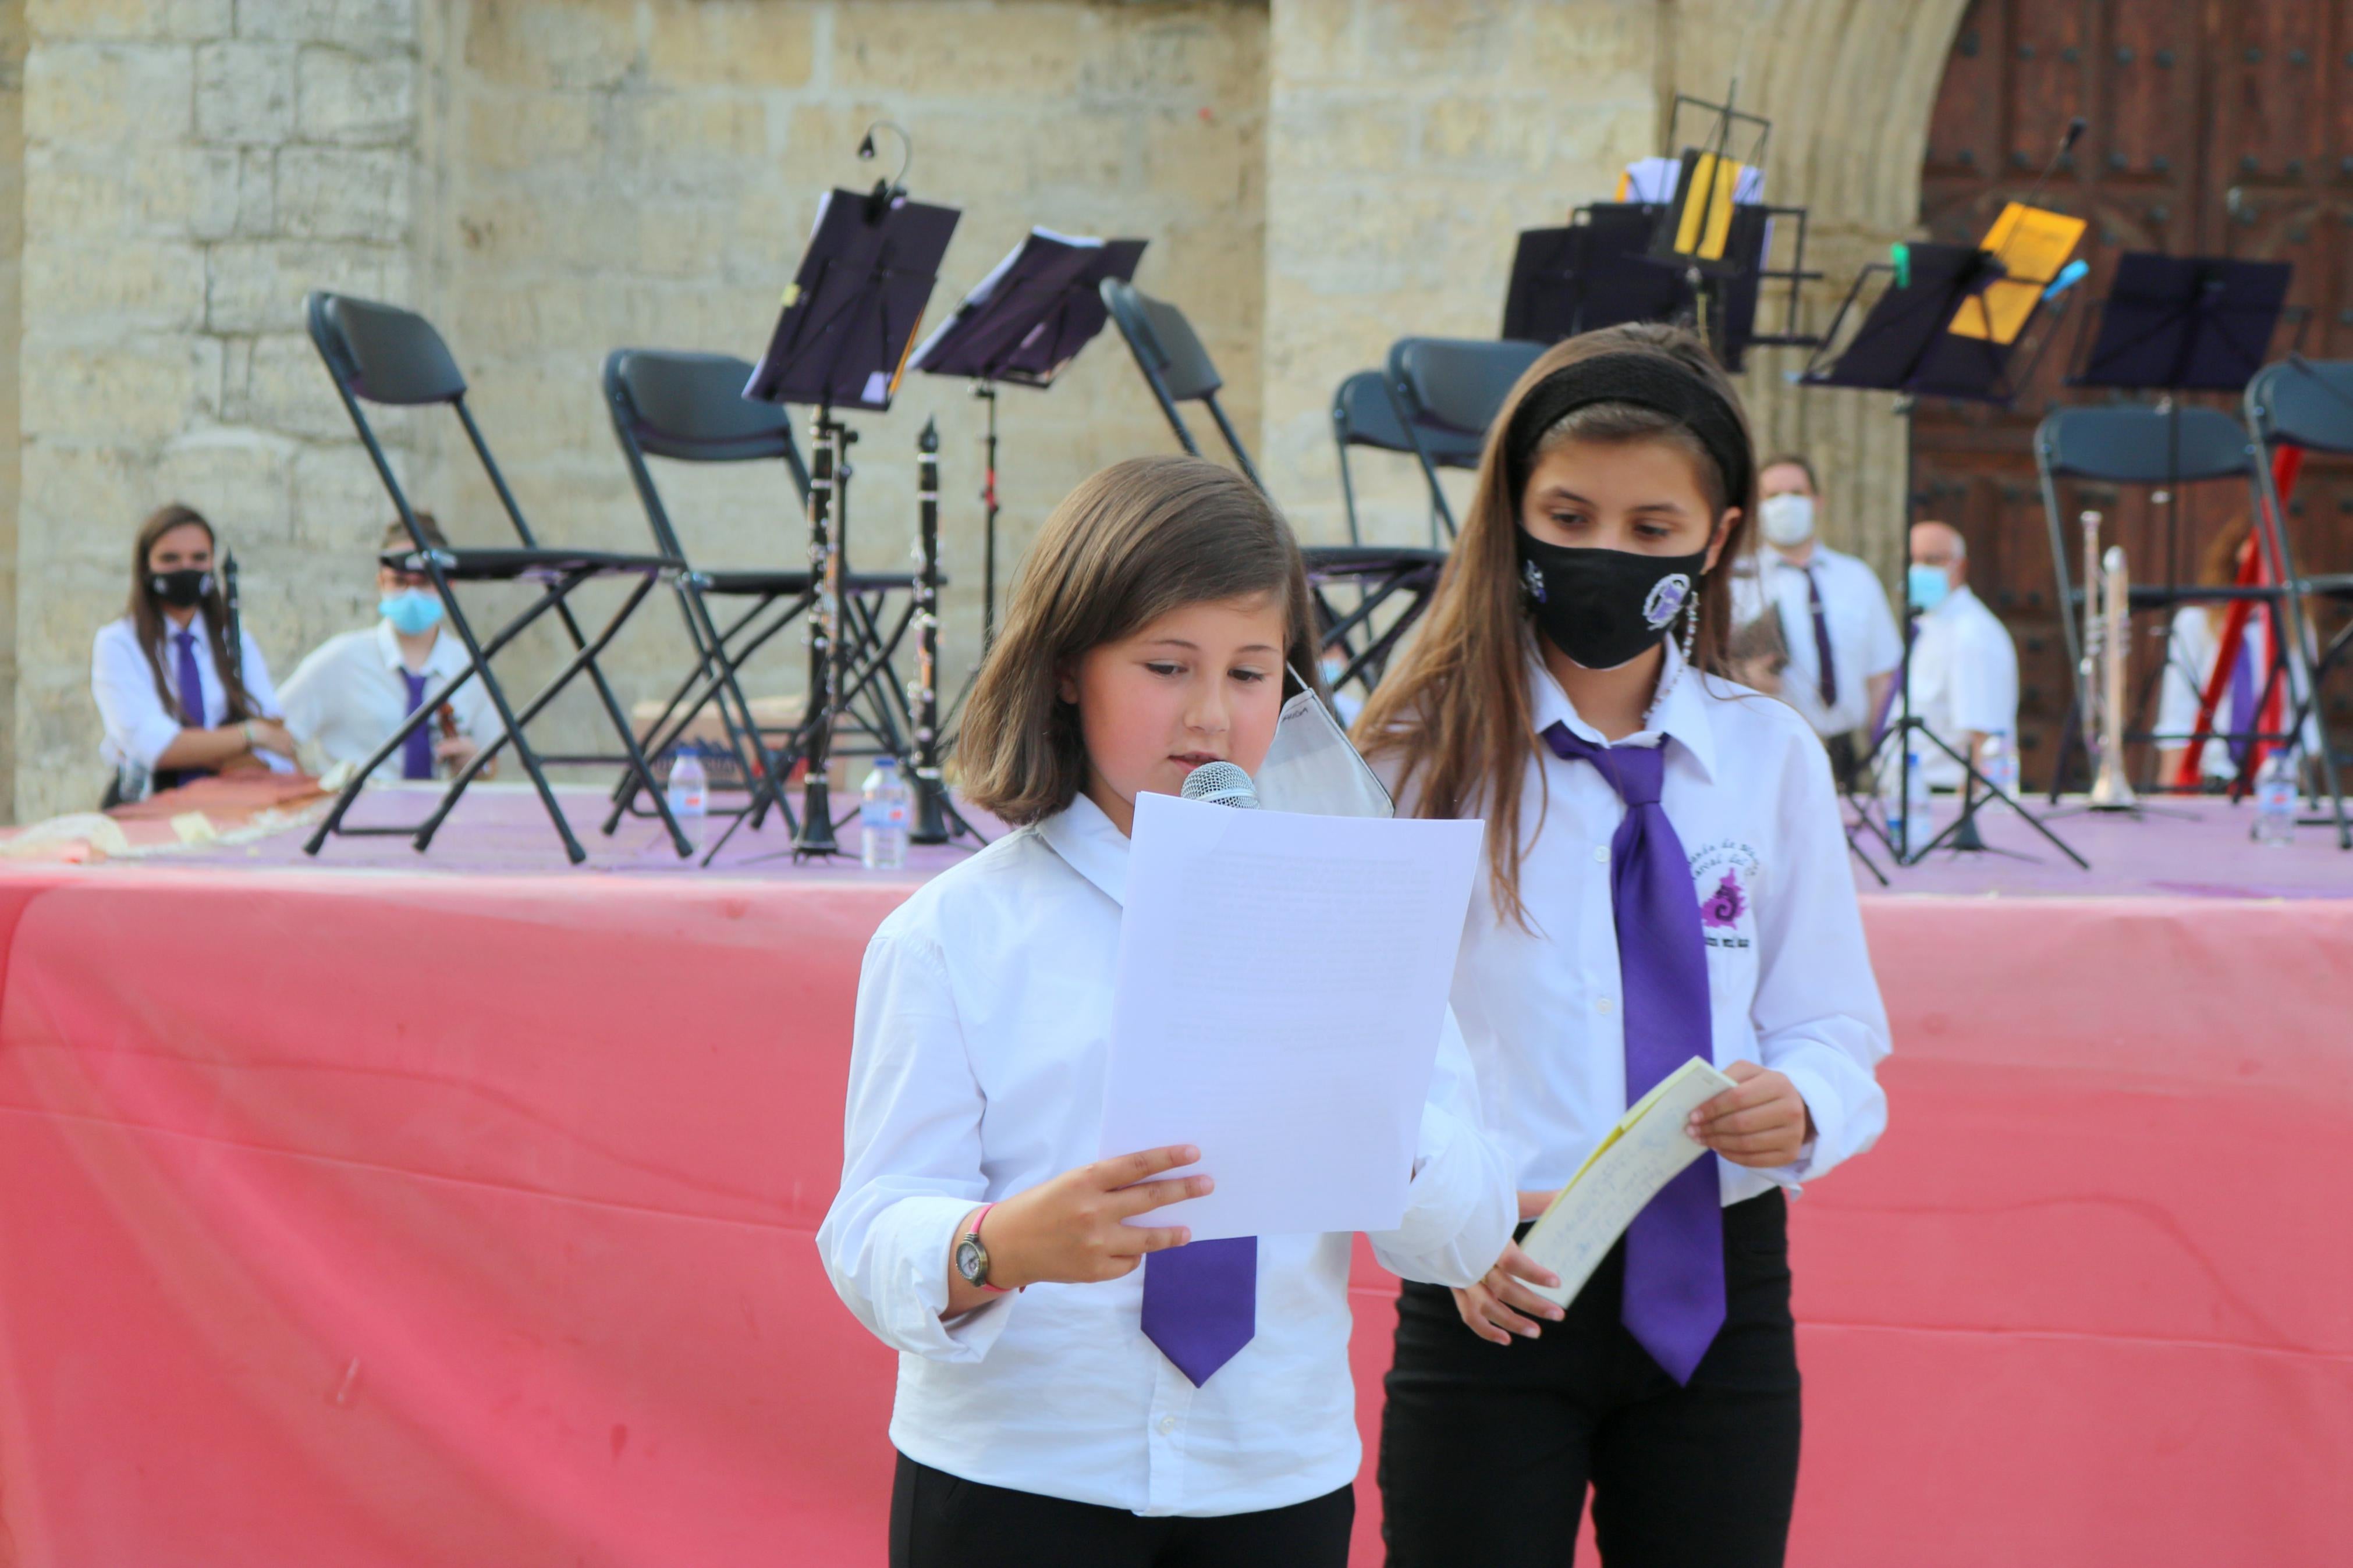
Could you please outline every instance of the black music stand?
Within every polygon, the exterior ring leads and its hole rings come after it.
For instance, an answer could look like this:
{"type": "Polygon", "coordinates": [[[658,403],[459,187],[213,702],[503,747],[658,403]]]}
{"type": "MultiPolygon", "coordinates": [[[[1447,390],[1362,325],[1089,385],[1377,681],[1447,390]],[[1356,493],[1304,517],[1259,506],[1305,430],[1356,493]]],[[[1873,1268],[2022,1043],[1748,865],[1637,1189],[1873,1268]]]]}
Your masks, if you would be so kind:
{"type": "Polygon", "coordinates": [[[1681,262],[1664,263],[1650,249],[1662,204],[1598,203],[1577,209],[1569,226],[1522,231],[1515,249],[1500,338],[1545,343],[1623,322],[1689,322],[1700,331],[1725,368],[1737,373],[1753,342],[1814,344],[1793,332],[1758,335],[1755,322],[1766,282],[1789,280],[1793,289],[1800,279],[1820,276],[1801,270],[1804,210],[1741,203],[1734,207],[1726,254],[1739,264],[1702,285],[1681,262]],[[1784,273],[1769,269],[1766,252],[1771,224],[1778,216],[1799,224],[1799,267],[1784,273]]]}
{"type": "MultiPolygon", "coordinates": [[[[898,187],[880,183],[870,195],[836,188],[822,197],[814,231],[766,349],[744,390],[749,399],[813,407],[808,512],[814,603],[810,617],[809,689],[804,724],[804,804],[793,850],[797,857],[839,854],[827,778],[833,723],[850,698],[849,639],[842,631],[849,488],[848,449],[858,436],[833,416],[839,407],[887,411],[904,370],[942,259],[961,213],[955,209],[912,202],[898,187]]],[[[775,787],[764,772],[759,789],[775,787]]]]}
{"type": "MultiPolygon", "coordinates": [[[[2194,391],[2240,394],[2265,362],[2283,314],[2294,270],[2292,263],[2135,251],[2120,255],[2107,297],[2095,307],[2098,326],[2067,384],[2073,386],[2158,393],[2168,427],[2168,478],[2164,487],[2166,583],[2134,584],[2134,608],[2168,607],[2185,596],[2182,590],[2179,395],[2194,391]]],[[[2061,612],[2076,686],[2053,763],[2052,799],[2056,800],[2069,751],[2082,742],[2076,722],[2086,706],[2065,543],[2055,509],[2049,513],[2061,612]]],[[[2167,660],[2161,660],[2150,681],[2161,679],[2172,653],[2168,638],[2167,660]]],[[[2149,687],[2145,686],[2132,712],[2146,711],[2149,687]]]]}
{"type": "Polygon", "coordinates": [[[1147,240],[1078,238],[1035,227],[965,298],[954,314],[913,353],[911,368],[928,374],[971,378],[974,395],[986,402],[982,650],[994,642],[998,518],[997,384],[1001,382],[1044,390],[1108,320],[1099,288],[1105,277],[1131,281],[1147,240]]]}
{"type": "MultiPolygon", "coordinates": [[[[1977,247],[1923,243],[1903,247],[1901,262],[1867,265],[1857,277],[1799,384],[1894,392],[1905,426],[1907,533],[1916,486],[1912,468],[1911,417],[1917,398],[1923,395],[2006,405],[2031,376],[2048,335],[2023,374],[2012,378],[2009,361],[2034,318],[2031,315],[2012,344],[1959,336],[1950,330],[1964,305],[2006,275],[1997,257],[1977,247]],[[1892,280],[1833,361],[1822,362],[1841,342],[1840,330],[1871,279],[1883,273],[1892,280]]],[[[1898,678],[1899,718],[1874,740],[1871,761],[1875,774],[1878,756],[1891,736],[1899,743],[1899,789],[1909,811],[1910,736],[1916,730],[1963,769],[1960,814],[1953,824],[1915,850],[1899,844],[1858,804],[1859,823],[1877,836],[1899,865],[1915,866],[1939,847],[1983,850],[1974,817],[1982,805],[1999,798],[2076,865],[2089,870],[2087,862],[2010,794],[1993,784],[1975,765],[1910,710],[1909,675],[1916,616],[1906,580],[1904,611],[1905,648],[1898,678]]]]}

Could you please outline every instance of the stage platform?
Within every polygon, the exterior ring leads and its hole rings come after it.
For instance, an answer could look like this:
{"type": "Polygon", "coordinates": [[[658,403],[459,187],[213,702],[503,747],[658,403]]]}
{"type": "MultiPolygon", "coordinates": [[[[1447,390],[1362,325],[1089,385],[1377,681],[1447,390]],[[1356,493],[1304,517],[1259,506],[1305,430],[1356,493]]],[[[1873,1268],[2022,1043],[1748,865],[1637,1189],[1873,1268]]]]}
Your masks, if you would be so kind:
{"type": "MultiPolygon", "coordinates": [[[[883,1561],[892,1362],[832,1298],[811,1243],[838,1177],[841,1094],[857,962],[873,924],[959,850],[919,850],[901,873],[792,865],[779,828],[739,839],[711,871],[682,866],[643,821],[596,837],[598,792],[566,791],[592,860],[570,868],[530,795],[501,786],[474,793],[427,858],[396,839],[342,840],[306,860],[298,825],[240,841],[91,864],[0,867],[0,1561],[25,1566],[852,1564],[883,1561]]],[[[2353,861],[2310,827],[2286,850],[2247,844],[2244,811],[2200,801],[2189,817],[2068,822],[2090,874],[1997,822],[1989,837],[2042,857],[1939,859],[1865,895],[1867,931],[1895,1029],[1883,1146],[1804,1194],[1791,1226],[1809,1425],[1792,1562],[1811,1565],[2322,1563],[2341,1558],[2353,1489],[2353,861]]],[[[1365,1434],[1376,1433],[1393,1289],[1359,1250],[1355,1353],[1365,1434]]],[[[1355,1562],[1380,1560],[1367,1464],[1355,1562]]],[[[364,821],[412,815],[418,796],[387,789],[364,803],[364,821]]]]}

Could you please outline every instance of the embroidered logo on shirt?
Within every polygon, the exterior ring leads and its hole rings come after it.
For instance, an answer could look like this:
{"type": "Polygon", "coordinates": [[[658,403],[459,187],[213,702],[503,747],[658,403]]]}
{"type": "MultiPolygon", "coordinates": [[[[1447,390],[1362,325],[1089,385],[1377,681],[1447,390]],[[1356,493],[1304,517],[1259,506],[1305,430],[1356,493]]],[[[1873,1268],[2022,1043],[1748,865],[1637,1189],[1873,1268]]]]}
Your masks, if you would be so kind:
{"type": "Polygon", "coordinates": [[[1754,903],[1761,879],[1759,858],[1753,847],[1742,841],[1724,839],[1698,845],[1689,856],[1704,941],[1709,948],[1732,951],[1751,950],[1756,931],[1754,903]]]}
{"type": "Polygon", "coordinates": [[[1713,894],[1701,904],[1702,927],[1736,930],[1739,918],[1747,907],[1736,870],[1727,869],[1713,894]]]}

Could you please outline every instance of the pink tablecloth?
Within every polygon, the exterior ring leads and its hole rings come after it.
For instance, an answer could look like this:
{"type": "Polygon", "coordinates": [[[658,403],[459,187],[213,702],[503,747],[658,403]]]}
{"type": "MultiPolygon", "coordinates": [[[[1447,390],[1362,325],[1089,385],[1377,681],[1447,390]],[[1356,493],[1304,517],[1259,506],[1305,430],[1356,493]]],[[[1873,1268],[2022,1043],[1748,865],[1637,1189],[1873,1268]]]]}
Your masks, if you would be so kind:
{"type": "MultiPolygon", "coordinates": [[[[834,1301],[810,1242],[834,1186],[851,982],[865,935],[905,886],[823,882],[111,870],[0,879],[0,1562],[40,1567],[878,1563],[882,1559],[892,1361],[834,1301]]],[[[2326,1563],[2343,1552],[2353,1433],[2353,902],[1899,899],[1868,905],[1874,955],[1896,1019],[1886,1144],[1805,1196],[1793,1225],[1809,1427],[1794,1560],[1810,1564],[2326,1563]]],[[[1361,1413],[1373,1431],[1390,1313],[1369,1269],[1357,1301],[1361,1413]]],[[[1377,1562],[1376,1500],[1366,1488],[1357,1559],[1377,1562]]]]}

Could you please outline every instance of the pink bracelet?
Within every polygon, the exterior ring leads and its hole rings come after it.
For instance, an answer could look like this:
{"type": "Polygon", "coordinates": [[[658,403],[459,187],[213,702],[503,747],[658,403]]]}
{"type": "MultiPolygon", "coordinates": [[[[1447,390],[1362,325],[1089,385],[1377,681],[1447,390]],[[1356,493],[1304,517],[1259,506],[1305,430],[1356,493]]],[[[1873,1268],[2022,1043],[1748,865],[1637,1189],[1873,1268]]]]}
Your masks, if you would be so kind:
{"type": "MultiPolygon", "coordinates": [[[[968,1233],[976,1241],[980,1240],[980,1229],[988,1213],[997,1205],[994,1202],[983,1205],[974,1219],[968,1233]]],[[[1013,1293],[1013,1289],[997,1286],[982,1280],[977,1288],[991,1293],[1013,1293]]],[[[984,1251],[987,1245],[983,1242],[984,1251]]]]}

